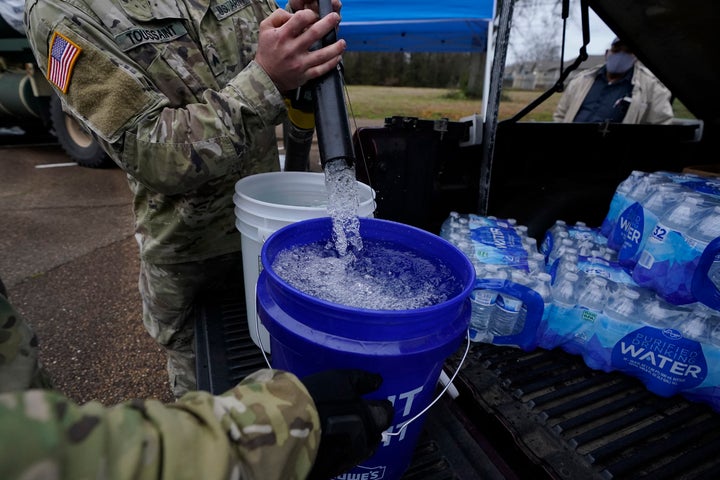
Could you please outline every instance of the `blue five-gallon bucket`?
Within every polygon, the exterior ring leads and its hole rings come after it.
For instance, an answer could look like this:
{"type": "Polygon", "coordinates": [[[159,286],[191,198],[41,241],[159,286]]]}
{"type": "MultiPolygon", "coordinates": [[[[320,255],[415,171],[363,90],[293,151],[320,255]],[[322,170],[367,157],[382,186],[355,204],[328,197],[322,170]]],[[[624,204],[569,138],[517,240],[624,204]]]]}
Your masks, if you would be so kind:
{"type": "Polygon", "coordinates": [[[401,433],[387,436],[373,456],[340,478],[399,479],[408,467],[423,425],[423,416],[412,422],[404,429],[399,428],[428,406],[436,396],[436,387],[444,361],[459,348],[466,336],[471,310],[469,295],[476,276],[472,264],[460,250],[438,236],[404,224],[372,218],[360,218],[360,232],[362,239],[383,241],[425,259],[442,262],[449,268],[458,286],[449,299],[436,305],[410,310],[374,310],[345,306],[309,296],[285,282],[272,269],[273,261],[282,250],[331,239],[332,220],[328,217],[298,221],[273,233],[262,246],[261,257],[263,269],[257,282],[257,304],[259,317],[270,334],[273,368],[291,371],[300,377],[323,370],[342,368],[357,368],[380,373],[384,380],[381,389],[367,396],[373,398],[388,398],[396,409],[390,433],[401,433]]]}

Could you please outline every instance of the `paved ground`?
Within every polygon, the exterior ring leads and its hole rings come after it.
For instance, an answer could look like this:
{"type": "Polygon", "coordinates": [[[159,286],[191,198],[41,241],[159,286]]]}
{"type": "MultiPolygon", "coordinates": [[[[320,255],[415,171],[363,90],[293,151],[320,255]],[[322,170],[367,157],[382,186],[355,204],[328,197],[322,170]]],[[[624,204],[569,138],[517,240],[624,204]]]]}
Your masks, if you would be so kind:
{"type": "MultiPolygon", "coordinates": [[[[172,400],[167,381],[164,353],[147,334],[141,323],[141,306],[137,286],[138,267],[137,246],[133,237],[131,199],[125,176],[119,169],[98,170],[72,166],[43,167],[69,162],[64,153],[56,145],[7,145],[19,140],[0,135],[0,276],[8,289],[12,302],[32,325],[39,336],[42,360],[59,390],[80,403],[96,400],[109,405],[128,399],[153,397],[166,401],[172,400]]],[[[319,169],[317,148],[311,152],[311,170],[319,169]]],[[[378,121],[360,121],[357,126],[378,125],[378,121]]]]}
{"type": "Polygon", "coordinates": [[[41,358],[58,389],[76,401],[83,403],[93,399],[109,405],[126,399],[152,397],[168,401],[173,400],[168,387],[164,354],[141,326],[141,307],[137,286],[138,264],[137,249],[132,230],[131,198],[124,174],[119,170],[97,170],[78,167],[37,168],[43,165],[69,162],[58,147],[0,148],[0,208],[3,234],[0,238],[0,274],[16,307],[34,327],[40,340],[41,358]]]}

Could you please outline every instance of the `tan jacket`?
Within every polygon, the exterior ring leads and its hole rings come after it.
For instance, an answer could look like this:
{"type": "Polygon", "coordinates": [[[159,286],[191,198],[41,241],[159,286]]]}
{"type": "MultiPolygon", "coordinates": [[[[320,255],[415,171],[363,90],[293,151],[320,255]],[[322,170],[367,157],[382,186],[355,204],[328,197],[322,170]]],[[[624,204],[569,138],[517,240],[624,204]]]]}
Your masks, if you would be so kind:
{"type": "MultiPolygon", "coordinates": [[[[671,124],[674,115],[671,104],[671,92],[645,67],[636,61],[634,68],[632,79],[633,86],[630,105],[622,123],[629,124],[671,124]]],[[[602,66],[598,66],[581,73],[569,82],[554,113],[553,118],[555,122],[572,123],[602,66]]]]}

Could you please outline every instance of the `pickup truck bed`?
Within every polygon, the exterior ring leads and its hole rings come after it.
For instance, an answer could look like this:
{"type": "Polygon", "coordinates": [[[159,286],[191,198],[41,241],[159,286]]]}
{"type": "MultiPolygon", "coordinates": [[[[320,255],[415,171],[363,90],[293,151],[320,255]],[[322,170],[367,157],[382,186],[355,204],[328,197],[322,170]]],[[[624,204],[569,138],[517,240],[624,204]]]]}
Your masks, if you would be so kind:
{"type": "MultiPolygon", "coordinates": [[[[616,372],[607,373],[589,369],[580,358],[558,351],[537,350],[529,353],[518,349],[475,343],[454,382],[461,394],[454,400],[447,395],[429,411],[424,431],[404,480],[497,479],[608,479],[612,478],[695,479],[717,479],[720,473],[720,416],[705,405],[691,403],[681,397],[661,398],[647,391],[639,381],[616,372]]],[[[248,374],[266,365],[263,355],[250,338],[242,289],[208,294],[197,307],[196,344],[199,389],[221,394],[248,374]]],[[[451,376],[465,346],[447,361],[446,370],[451,376]]]]}

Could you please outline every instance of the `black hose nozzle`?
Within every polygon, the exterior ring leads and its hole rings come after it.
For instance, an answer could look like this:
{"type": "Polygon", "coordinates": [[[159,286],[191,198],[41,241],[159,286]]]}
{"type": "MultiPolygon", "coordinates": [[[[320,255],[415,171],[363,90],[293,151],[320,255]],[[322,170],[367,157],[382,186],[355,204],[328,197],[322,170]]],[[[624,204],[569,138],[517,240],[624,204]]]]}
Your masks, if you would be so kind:
{"type": "MultiPolygon", "coordinates": [[[[314,111],[321,165],[324,170],[326,163],[342,160],[348,167],[352,167],[355,161],[350,128],[344,94],[344,85],[340,66],[315,80],[313,86],[314,111]]],[[[331,0],[319,0],[319,13],[322,18],[332,12],[331,0]]],[[[336,41],[336,32],[332,31],[322,39],[322,46],[330,45],[336,41]]]]}

